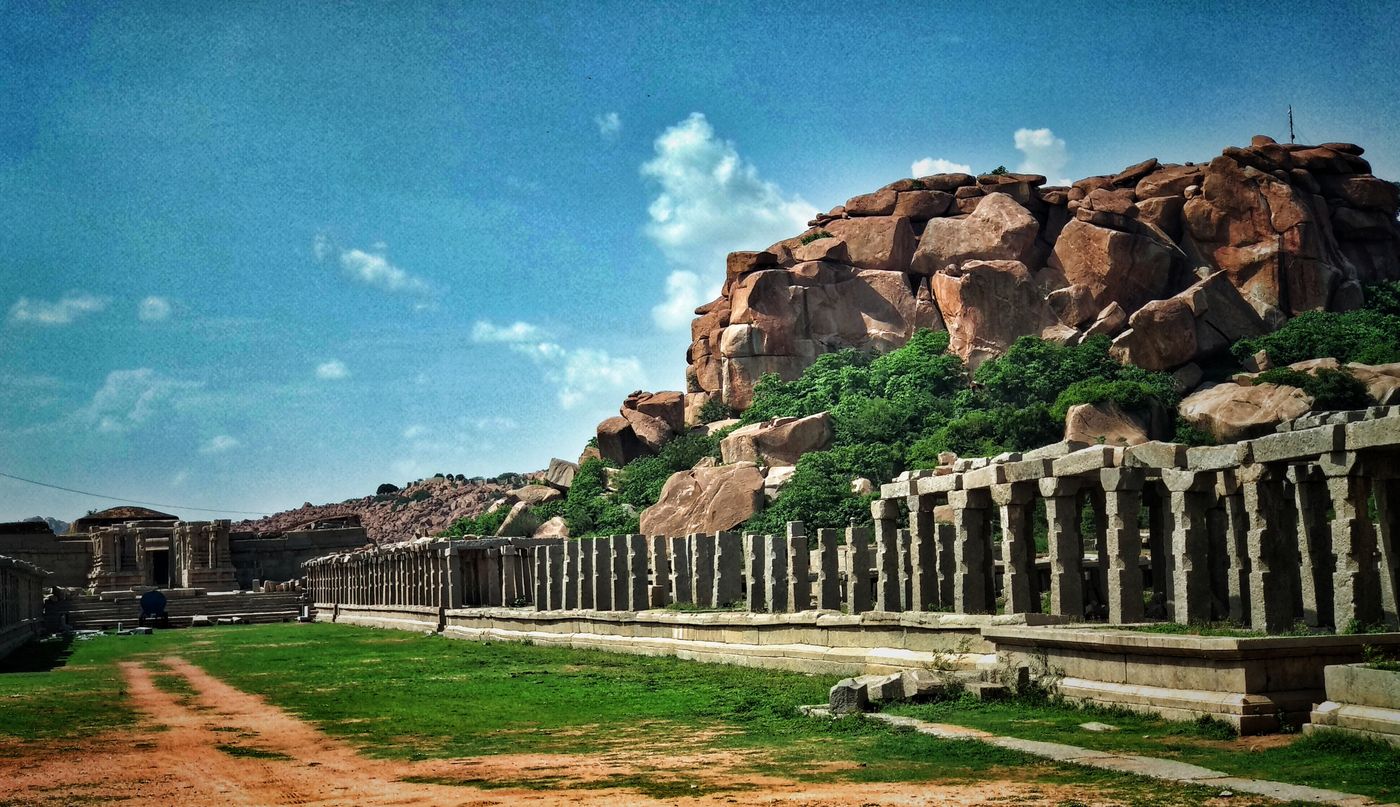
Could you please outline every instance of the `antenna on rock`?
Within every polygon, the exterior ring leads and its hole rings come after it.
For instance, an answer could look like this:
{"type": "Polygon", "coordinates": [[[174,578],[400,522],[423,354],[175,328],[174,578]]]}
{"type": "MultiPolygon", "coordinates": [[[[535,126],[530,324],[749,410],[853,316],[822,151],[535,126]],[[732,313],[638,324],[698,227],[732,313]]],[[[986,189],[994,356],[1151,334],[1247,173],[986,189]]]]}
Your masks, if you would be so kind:
{"type": "Polygon", "coordinates": [[[1293,113],[1291,103],[1288,107],[1288,120],[1290,144],[1294,144],[1295,140],[1293,118],[1293,113]]]}

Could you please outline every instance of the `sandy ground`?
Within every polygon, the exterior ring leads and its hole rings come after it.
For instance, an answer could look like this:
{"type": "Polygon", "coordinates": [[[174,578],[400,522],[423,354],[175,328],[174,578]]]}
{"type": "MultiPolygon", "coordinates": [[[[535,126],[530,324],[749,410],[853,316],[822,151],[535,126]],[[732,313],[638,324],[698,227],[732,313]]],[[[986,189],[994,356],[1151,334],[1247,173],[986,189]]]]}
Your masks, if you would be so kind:
{"type": "Polygon", "coordinates": [[[136,662],[121,665],[133,704],[149,718],[142,729],[83,740],[48,743],[0,743],[0,805],[59,805],[104,803],[158,805],[488,805],[505,804],[634,805],[677,804],[850,805],[1054,805],[1071,798],[1089,805],[1103,800],[1077,790],[1003,781],[963,785],[913,784],[807,784],[735,770],[747,760],[741,752],[707,752],[659,754],[645,748],[625,749],[595,756],[509,755],[464,759],[405,762],[368,759],[289,714],[228,685],[182,659],[170,657],[160,663],[187,680],[197,695],[177,696],[156,687],[151,670],[136,662]],[[727,791],[657,801],[624,788],[599,789],[598,781],[617,775],[644,776],[667,781],[698,782],[727,791]],[[412,776],[476,782],[480,786],[404,781],[412,776]],[[521,780],[550,780],[555,789],[519,789],[521,780]],[[241,755],[231,749],[250,749],[256,756],[241,755]]]}

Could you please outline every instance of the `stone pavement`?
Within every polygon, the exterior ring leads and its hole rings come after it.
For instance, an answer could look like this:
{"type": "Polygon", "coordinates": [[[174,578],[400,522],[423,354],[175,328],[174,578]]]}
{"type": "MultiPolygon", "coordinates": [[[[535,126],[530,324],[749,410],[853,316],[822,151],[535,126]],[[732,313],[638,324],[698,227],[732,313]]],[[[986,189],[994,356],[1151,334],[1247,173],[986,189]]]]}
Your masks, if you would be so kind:
{"type": "MultiPolygon", "coordinates": [[[[908,717],[877,713],[864,713],[865,717],[943,739],[974,740],[1056,761],[1145,776],[1157,779],[1264,796],[1284,801],[1297,801],[1358,807],[1377,803],[1365,797],[1331,790],[1264,780],[1235,777],[1223,772],[1181,762],[1137,755],[1113,753],[1063,744],[999,736],[980,730],[956,725],[933,723],[908,717]]],[[[830,716],[827,706],[800,706],[808,716],[830,716]]]]}

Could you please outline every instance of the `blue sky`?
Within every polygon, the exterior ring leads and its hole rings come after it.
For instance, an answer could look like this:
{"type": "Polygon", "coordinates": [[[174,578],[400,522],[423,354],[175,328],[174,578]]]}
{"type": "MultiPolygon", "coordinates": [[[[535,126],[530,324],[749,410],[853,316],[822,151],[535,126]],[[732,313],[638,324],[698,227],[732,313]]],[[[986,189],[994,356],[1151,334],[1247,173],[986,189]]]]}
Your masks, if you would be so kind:
{"type": "MultiPolygon", "coordinates": [[[[446,472],[472,475],[541,468],[552,455],[571,457],[630,389],[681,386],[690,307],[710,296],[723,276],[722,254],[799,233],[809,213],[911,173],[912,165],[1031,168],[1056,180],[1112,171],[1147,157],[1202,161],[1260,131],[1286,138],[1285,107],[1293,104],[1301,140],[1361,142],[1379,175],[1400,178],[1398,5],[1378,2],[1319,10],[1286,4],[1013,4],[638,4],[0,3],[0,473],[126,498],[257,512],[364,494],[378,484],[446,472]]],[[[0,519],[43,514],[70,518],[107,502],[0,479],[0,519]]]]}

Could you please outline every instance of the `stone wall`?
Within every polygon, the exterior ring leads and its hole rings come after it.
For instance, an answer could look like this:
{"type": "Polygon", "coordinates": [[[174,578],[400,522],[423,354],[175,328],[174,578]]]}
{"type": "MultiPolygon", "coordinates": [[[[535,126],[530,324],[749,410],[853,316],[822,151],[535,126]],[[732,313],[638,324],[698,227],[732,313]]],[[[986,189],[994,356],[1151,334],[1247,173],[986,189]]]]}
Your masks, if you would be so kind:
{"type": "Polygon", "coordinates": [[[92,560],[92,544],[88,536],[56,536],[46,524],[34,522],[26,522],[21,524],[8,525],[17,529],[0,531],[0,555],[27,562],[51,572],[46,585],[79,588],[88,586],[88,575],[92,560]]]}
{"type": "Polygon", "coordinates": [[[291,531],[270,535],[242,532],[231,533],[230,542],[232,560],[239,588],[252,589],[255,581],[286,581],[301,578],[303,562],[330,553],[350,551],[362,547],[368,543],[366,531],[361,527],[291,531]]]}
{"type": "Polygon", "coordinates": [[[48,572],[28,562],[0,555],[0,658],[38,635],[43,626],[43,590],[48,572]]]}

